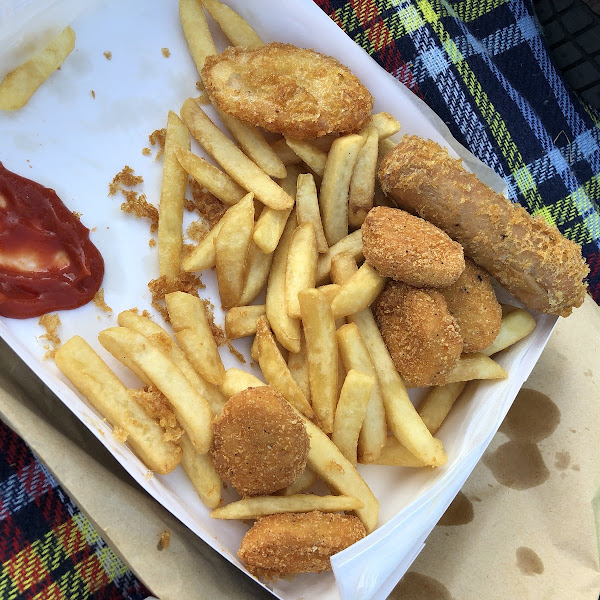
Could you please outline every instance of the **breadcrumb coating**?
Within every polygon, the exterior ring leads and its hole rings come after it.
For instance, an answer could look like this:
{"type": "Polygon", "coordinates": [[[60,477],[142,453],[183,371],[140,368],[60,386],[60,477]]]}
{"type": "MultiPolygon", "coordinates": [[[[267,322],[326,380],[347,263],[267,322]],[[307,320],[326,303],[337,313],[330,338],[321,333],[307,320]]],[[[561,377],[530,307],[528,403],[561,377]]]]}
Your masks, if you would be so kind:
{"type": "Polygon", "coordinates": [[[457,322],[463,341],[463,353],[477,352],[486,348],[493,343],[500,329],[502,314],[502,308],[496,297],[494,289],[487,273],[467,257],[465,270],[454,284],[446,288],[440,288],[439,292],[444,296],[448,309],[457,322]]]}
{"type": "Polygon", "coordinates": [[[540,217],[534,218],[520,205],[512,203],[486,186],[473,175],[465,170],[460,160],[451,159],[446,150],[434,142],[413,136],[405,136],[398,145],[383,158],[378,173],[382,189],[393,197],[397,205],[426,219],[442,229],[463,246],[465,253],[494,277],[514,296],[529,308],[542,312],[566,316],[583,303],[586,292],[585,278],[589,272],[578,245],[562,236],[558,229],[548,224],[540,217]]]}
{"type": "Polygon", "coordinates": [[[269,579],[306,572],[320,572],[331,569],[330,557],[365,537],[366,533],[364,526],[358,518],[350,515],[314,511],[306,513],[297,513],[275,514],[260,518],[246,534],[242,540],[238,555],[251,573],[269,579]]]}
{"type": "Polygon", "coordinates": [[[464,269],[465,265],[462,247],[439,228],[424,220],[399,209],[381,206],[370,209],[362,226],[363,251],[366,262],[375,268],[380,274],[416,287],[445,287],[455,282],[464,269]]]}
{"type": "Polygon", "coordinates": [[[330,133],[355,133],[368,121],[373,105],[373,98],[367,89],[349,69],[333,58],[308,49],[299,48],[289,44],[271,43],[255,49],[239,47],[230,47],[220,54],[207,57],[202,73],[203,81],[209,94],[219,109],[244,121],[287,136],[303,139],[317,138],[330,133]]]}
{"type": "Polygon", "coordinates": [[[444,297],[438,290],[415,288],[400,282],[390,281],[375,303],[373,309],[381,333],[396,368],[403,378],[413,386],[442,385],[445,381],[445,377],[459,359],[463,349],[463,341],[457,322],[448,310],[444,297]]]}
{"type": "Polygon", "coordinates": [[[211,451],[216,471],[243,496],[262,495],[270,494],[291,484],[305,468],[309,449],[309,438],[303,423],[280,393],[269,386],[246,389],[231,397],[224,406],[222,414],[213,421],[214,443],[211,451]]]}

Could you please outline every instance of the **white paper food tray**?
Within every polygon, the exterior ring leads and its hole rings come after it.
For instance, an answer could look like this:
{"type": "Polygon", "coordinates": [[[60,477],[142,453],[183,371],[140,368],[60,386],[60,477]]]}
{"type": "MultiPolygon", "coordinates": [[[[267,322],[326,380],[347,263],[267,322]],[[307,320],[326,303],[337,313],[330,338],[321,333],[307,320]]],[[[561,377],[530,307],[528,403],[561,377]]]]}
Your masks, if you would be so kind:
{"type": "MultiPolygon", "coordinates": [[[[147,282],[158,275],[157,249],[149,247],[148,223],[120,212],[121,197],[108,197],[108,184],[126,163],[145,179],[142,189],[154,205],[158,203],[162,162],[141,154],[151,132],[165,126],[168,109],[178,111],[185,98],[197,96],[197,73],[188,52],[179,21],[177,2],[131,0],[103,3],[71,23],[77,35],[76,48],[59,71],[44,84],[22,111],[0,114],[0,129],[3,141],[0,160],[9,169],[54,189],[70,209],[81,213],[83,223],[93,229],[91,237],[106,259],[105,298],[114,311],[110,316],[91,305],[60,313],[63,341],[76,333],[84,337],[130,385],[138,385],[136,378],[117,363],[96,341],[99,330],[115,325],[118,312],[128,308],[151,309],[147,282]],[[170,58],[163,57],[161,48],[169,48],[170,58]],[[111,61],[102,54],[111,51],[111,61]]],[[[535,314],[538,326],[533,334],[497,358],[510,375],[506,381],[473,383],[438,432],[449,458],[446,466],[437,470],[358,466],[381,504],[379,528],[366,538],[332,559],[334,573],[308,574],[267,585],[281,599],[318,598],[385,598],[423,547],[424,541],[480,458],[541,353],[557,318],[535,314]]],[[[443,123],[420,101],[358,47],[309,0],[229,1],[256,29],[264,40],[289,42],[330,54],[349,66],[375,96],[375,111],[388,111],[402,122],[402,133],[417,134],[454,148],[482,178],[496,187],[502,182],[452,140],[443,123]]],[[[211,519],[180,467],[169,476],[150,476],[142,463],[114,437],[97,413],[68,385],[51,360],[43,360],[43,332],[36,319],[14,320],[1,318],[0,334],[108,449],[141,486],[211,546],[241,568],[236,553],[247,524],[211,519]]],[[[213,271],[204,275],[205,295],[214,301],[217,321],[223,321],[213,271]]],[[[221,352],[226,365],[252,369],[240,364],[226,349],[221,352]]],[[[241,340],[234,345],[249,358],[249,341],[241,340]]],[[[224,39],[216,27],[212,27],[218,47],[224,47],[224,39]]]]}

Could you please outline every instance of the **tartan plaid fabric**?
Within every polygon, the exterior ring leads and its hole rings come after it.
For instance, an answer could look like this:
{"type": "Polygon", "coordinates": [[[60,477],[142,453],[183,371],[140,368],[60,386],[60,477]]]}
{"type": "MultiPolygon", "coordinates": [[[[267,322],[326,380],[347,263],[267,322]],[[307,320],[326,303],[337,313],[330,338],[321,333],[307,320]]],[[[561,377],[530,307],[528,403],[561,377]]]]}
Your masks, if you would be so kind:
{"type": "Polygon", "coordinates": [[[142,600],[150,594],[99,536],[87,519],[72,502],[45,467],[38,461],[20,438],[0,420],[0,599],[10,600],[142,600]]]}
{"type": "Polygon", "coordinates": [[[446,122],[455,138],[506,180],[510,198],[558,227],[565,236],[580,244],[590,267],[589,290],[596,302],[600,303],[600,116],[571,92],[558,72],[544,45],[531,1],[524,0],[459,0],[314,0],[337,25],[389,72],[421,98],[446,122]]]}

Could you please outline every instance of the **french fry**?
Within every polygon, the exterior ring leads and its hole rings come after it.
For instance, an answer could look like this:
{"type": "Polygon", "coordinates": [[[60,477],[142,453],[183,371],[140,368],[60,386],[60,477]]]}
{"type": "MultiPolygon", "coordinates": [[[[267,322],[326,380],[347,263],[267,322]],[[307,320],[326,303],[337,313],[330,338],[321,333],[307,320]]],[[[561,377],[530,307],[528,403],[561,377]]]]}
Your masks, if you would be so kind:
{"type": "Polygon", "coordinates": [[[364,421],[366,411],[375,382],[375,378],[359,371],[352,369],[347,373],[336,408],[332,436],[332,440],[346,458],[356,467],[357,461],[357,452],[359,435],[364,421]]]}
{"type": "Polygon", "coordinates": [[[327,484],[332,490],[339,494],[354,497],[363,502],[364,507],[354,511],[361,520],[369,534],[376,527],[379,511],[379,504],[372,491],[353,465],[342,455],[340,451],[324,432],[316,425],[301,415],[310,439],[310,447],[308,457],[308,464],[327,484]]]}
{"type": "Polygon", "coordinates": [[[267,285],[266,300],[266,315],[269,323],[278,341],[290,352],[299,352],[300,348],[301,327],[299,319],[288,316],[285,299],[285,281],[287,261],[289,247],[296,223],[295,213],[292,212],[282,235],[278,246],[275,251],[267,285]]]}
{"type": "Polygon", "coordinates": [[[227,211],[225,214],[191,252],[187,256],[183,257],[181,267],[183,271],[190,272],[206,270],[215,266],[216,260],[215,241],[224,223],[224,219],[227,214],[227,211]]]}
{"type": "Polygon", "coordinates": [[[268,384],[280,392],[290,404],[310,419],[315,418],[315,413],[292,376],[271,332],[266,318],[262,315],[257,322],[257,332],[256,339],[258,347],[258,361],[262,372],[268,384]]]}
{"type": "Polygon", "coordinates": [[[299,225],[309,222],[313,223],[316,239],[318,252],[323,253],[327,252],[329,248],[324,232],[319,209],[319,205],[317,191],[314,178],[311,174],[299,174],[297,178],[296,203],[296,214],[297,220],[299,225]]]}
{"type": "Polygon", "coordinates": [[[103,347],[119,360],[126,355],[145,372],[147,376],[169,401],[180,423],[197,451],[202,454],[207,453],[212,443],[211,410],[206,399],[195,390],[183,373],[168,357],[165,353],[153,344],[148,344],[145,336],[123,327],[113,327],[99,332],[98,338],[103,347]]]}
{"type": "Polygon", "coordinates": [[[361,226],[368,212],[372,208],[375,188],[379,138],[377,128],[370,126],[364,132],[364,142],[358,154],[351,179],[349,191],[349,207],[348,218],[350,228],[357,229],[361,226]]]}
{"type": "Polygon", "coordinates": [[[327,433],[331,433],[333,429],[335,409],[338,397],[338,354],[335,324],[330,304],[321,292],[313,288],[301,291],[298,295],[303,327],[306,341],[311,399],[313,409],[316,414],[322,429],[327,433]]]}
{"type": "Polygon", "coordinates": [[[327,252],[319,257],[317,268],[317,285],[321,285],[327,282],[330,275],[331,263],[333,257],[343,252],[349,252],[356,262],[363,260],[362,232],[359,229],[344,238],[329,248],[327,252]]]}
{"type": "Polygon", "coordinates": [[[202,186],[225,204],[229,206],[237,203],[248,193],[241,187],[228,175],[202,158],[194,154],[187,149],[180,147],[175,147],[175,154],[182,168],[202,186]]]}
{"type": "Polygon", "coordinates": [[[348,317],[350,321],[356,324],[367,347],[376,371],[383,396],[386,413],[387,421],[392,431],[399,441],[412,453],[426,464],[432,466],[440,466],[446,463],[447,459],[440,441],[433,437],[422,421],[414,407],[407,393],[402,379],[398,373],[390,356],[369,308],[364,310],[348,317]]]}
{"type": "Polygon", "coordinates": [[[316,482],[318,478],[317,474],[308,466],[306,466],[302,473],[297,478],[293,483],[278,492],[278,495],[289,496],[299,494],[313,486],[316,482]]]}
{"type": "Polygon", "coordinates": [[[256,323],[259,317],[266,314],[265,305],[253,305],[251,306],[245,306],[233,307],[225,314],[225,331],[228,339],[232,340],[256,334],[256,323]]]}
{"type": "Polygon", "coordinates": [[[423,421],[431,433],[435,435],[441,425],[448,414],[454,403],[466,386],[466,382],[462,381],[461,382],[449,383],[444,385],[432,387],[423,399],[418,408],[418,412],[423,421]]]}
{"type": "MultiPolygon", "coordinates": [[[[327,299],[330,305],[338,294],[341,288],[341,286],[332,282],[331,284],[327,284],[316,288],[323,293],[327,299]]],[[[336,328],[338,328],[338,324],[336,322],[336,328]]]]}
{"type": "Polygon", "coordinates": [[[367,128],[372,127],[376,129],[378,133],[378,138],[382,140],[391,136],[399,132],[401,127],[399,122],[391,115],[385,112],[381,112],[373,115],[361,133],[363,133],[367,128]]]}
{"type": "MultiPolygon", "coordinates": [[[[243,306],[247,305],[254,301],[259,294],[264,288],[267,282],[273,258],[273,253],[265,253],[252,241],[250,241],[246,263],[246,270],[244,284],[239,304],[243,306]]],[[[263,207],[263,210],[271,210],[267,207],[263,207]]]]}
{"type": "Polygon", "coordinates": [[[308,368],[308,361],[306,349],[306,342],[303,334],[301,336],[301,343],[299,352],[295,353],[291,352],[289,354],[287,363],[291,374],[309,403],[311,403],[311,399],[308,368]]]}
{"type": "Polygon", "coordinates": [[[370,306],[379,295],[387,283],[388,279],[382,276],[372,267],[365,262],[342,286],[332,303],[332,308],[335,319],[340,318],[360,311],[370,306]]]}
{"type": "Polygon", "coordinates": [[[197,372],[209,382],[218,385],[223,382],[225,375],[225,370],[213,336],[204,305],[200,299],[190,294],[182,292],[173,292],[165,295],[165,300],[176,339],[197,372]]]}
{"type": "Polygon", "coordinates": [[[335,140],[332,145],[327,158],[320,190],[319,199],[324,230],[328,245],[332,246],[348,235],[348,195],[351,177],[358,154],[363,142],[363,138],[355,134],[350,134],[335,140]]]}
{"type": "Polygon", "coordinates": [[[364,507],[364,503],[358,499],[350,496],[331,496],[321,496],[309,494],[299,494],[284,496],[261,496],[244,498],[211,511],[211,517],[218,519],[235,519],[239,520],[256,519],[266,515],[296,512],[309,512],[315,510],[326,512],[348,511],[357,510],[364,507]]]}
{"type": "Polygon", "coordinates": [[[139,314],[132,310],[126,310],[118,314],[118,325],[126,327],[141,334],[150,339],[150,341],[159,345],[161,349],[165,352],[177,367],[181,370],[192,385],[208,402],[214,417],[221,415],[226,399],[216,386],[203,379],[188,360],[181,349],[161,326],[147,317],[139,314]]]}
{"type": "Polygon", "coordinates": [[[163,440],[164,432],[157,422],[146,414],[142,407],[135,400],[117,376],[83,338],[74,335],[58,349],[55,356],[56,365],[63,374],[103,417],[114,427],[122,428],[127,433],[127,443],[148,469],[164,475],[175,469],[181,460],[181,450],[175,442],[163,440]]]}
{"type": "Polygon", "coordinates": [[[377,377],[377,373],[367,347],[355,323],[350,323],[339,328],[336,333],[340,355],[346,371],[355,370],[365,373],[375,378],[375,380],[366,409],[364,421],[360,433],[358,445],[358,457],[361,462],[373,462],[379,457],[386,440],[387,428],[383,397],[377,377]]]}
{"type": "Polygon", "coordinates": [[[499,333],[493,343],[487,348],[481,351],[481,353],[490,356],[506,348],[522,339],[528,335],[535,329],[536,325],[535,318],[526,310],[521,308],[517,308],[502,317],[499,333]]]}
{"type": "Polygon", "coordinates": [[[266,386],[267,384],[253,375],[243,370],[232,367],[226,370],[225,381],[221,384],[220,389],[224,395],[228,399],[237,393],[252,387],[259,387],[266,386]]]}
{"type": "Polygon", "coordinates": [[[365,461],[361,460],[361,462],[367,462],[371,464],[406,467],[426,467],[425,463],[421,461],[405,448],[393,435],[388,435],[385,444],[379,457],[371,461],[365,461]]]}
{"type": "Polygon", "coordinates": [[[380,139],[378,145],[378,150],[379,162],[382,157],[394,148],[397,144],[397,142],[391,140],[386,138],[387,139],[380,139]]]}
{"type": "Polygon", "coordinates": [[[254,207],[253,196],[251,192],[237,204],[229,209],[223,219],[223,224],[215,240],[215,263],[220,297],[223,308],[227,309],[239,304],[245,282],[246,262],[254,224],[254,207]]]}
{"type": "Polygon", "coordinates": [[[302,159],[288,146],[285,139],[280,139],[270,144],[273,150],[284,164],[288,167],[289,165],[302,163],[302,159]]]}
{"type": "Polygon", "coordinates": [[[207,57],[218,53],[208,26],[202,4],[197,0],[179,0],[179,8],[180,20],[190,53],[200,75],[207,57]]]}
{"type": "Polygon", "coordinates": [[[29,60],[6,75],[0,84],[0,110],[12,111],[19,109],[26,105],[30,98],[49,76],[57,70],[74,48],[75,42],[75,34],[71,27],[67,27],[42,50],[29,60]]]}
{"type": "Polygon", "coordinates": [[[285,291],[287,313],[294,318],[300,318],[300,307],[298,295],[301,291],[315,286],[317,260],[318,254],[314,229],[312,223],[305,223],[296,227],[290,242],[286,267],[285,291]]]}
{"type": "Polygon", "coordinates": [[[318,175],[322,177],[324,173],[327,159],[327,153],[319,149],[309,142],[303,140],[299,140],[291,138],[286,138],[286,143],[308,167],[318,175]]]}
{"type": "Polygon", "coordinates": [[[163,169],[159,210],[158,233],[158,244],[159,274],[171,277],[178,275],[180,271],[182,246],[182,226],[185,195],[188,177],[187,173],[181,166],[175,153],[176,149],[189,150],[190,146],[189,132],[181,120],[173,111],[169,111],[167,125],[163,158],[163,169]]]}
{"type": "Polygon", "coordinates": [[[243,46],[249,48],[257,48],[264,45],[260,38],[251,26],[236,12],[226,5],[216,0],[202,0],[202,5],[219,25],[226,36],[233,45],[238,46],[243,46]]]}
{"type": "Polygon", "coordinates": [[[475,380],[480,379],[504,379],[508,377],[508,373],[497,363],[492,359],[482,353],[472,353],[468,354],[463,354],[455,365],[446,376],[446,383],[450,383],[475,380]]]}
{"type": "MultiPolygon", "coordinates": [[[[266,253],[270,253],[274,251],[278,244],[282,235],[289,217],[291,209],[281,210],[274,210],[267,206],[262,211],[259,218],[256,223],[253,234],[253,240],[260,249],[266,253]]],[[[301,168],[297,165],[293,165],[288,168],[287,176],[279,182],[283,190],[293,199],[295,199],[296,191],[296,181],[301,168]]]]}
{"type": "Polygon", "coordinates": [[[355,260],[349,252],[341,252],[332,258],[330,275],[335,284],[340,285],[340,289],[344,285],[359,271],[355,260]]]}
{"type": "Polygon", "coordinates": [[[224,170],[235,181],[243,188],[254,193],[257,198],[266,205],[276,210],[281,210],[289,208],[293,205],[293,199],[262,170],[253,162],[215,125],[194,100],[190,98],[185,101],[181,110],[181,117],[194,137],[200,144],[224,170]]]}
{"type": "Polygon", "coordinates": [[[183,435],[179,441],[183,454],[181,463],[183,468],[203,503],[209,508],[215,508],[219,506],[221,500],[222,486],[222,481],[216,471],[210,454],[201,454],[197,452],[189,440],[187,435],[183,435]]]}

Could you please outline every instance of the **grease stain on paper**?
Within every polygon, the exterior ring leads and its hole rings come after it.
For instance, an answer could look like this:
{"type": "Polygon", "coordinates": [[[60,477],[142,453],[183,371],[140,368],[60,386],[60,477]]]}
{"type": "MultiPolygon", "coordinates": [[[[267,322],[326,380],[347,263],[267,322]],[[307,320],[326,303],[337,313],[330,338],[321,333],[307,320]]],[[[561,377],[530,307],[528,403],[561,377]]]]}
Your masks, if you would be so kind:
{"type": "Polygon", "coordinates": [[[549,478],[550,473],[536,444],[518,441],[510,441],[503,444],[493,452],[484,455],[483,462],[490,470],[497,481],[506,487],[517,490],[524,490],[541,485],[549,478]]]}
{"type": "Polygon", "coordinates": [[[561,413],[556,404],[546,395],[530,388],[522,388],[518,394],[499,430],[512,440],[526,440],[530,442],[539,442],[548,437],[554,432],[560,423],[561,413]]]}
{"type": "Polygon", "coordinates": [[[394,589],[387,600],[454,600],[448,589],[442,583],[431,577],[413,571],[409,571],[404,576],[394,589]]]}
{"type": "Polygon", "coordinates": [[[456,526],[468,524],[474,519],[474,511],[472,502],[469,500],[463,492],[459,492],[447,509],[437,524],[443,526],[456,526]]]}
{"type": "Polygon", "coordinates": [[[554,466],[559,470],[564,470],[568,468],[571,462],[571,458],[569,452],[565,451],[560,451],[555,453],[555,461],[554,466]]]}
{"type": "Polygon", "coordinates": [[[544,566],[542,561],[538,554],[530,548],[525,546],[520,546],[516,551],[517,566],[523,575],[530,576],[539,575],[544,572],[544,566]]]}

